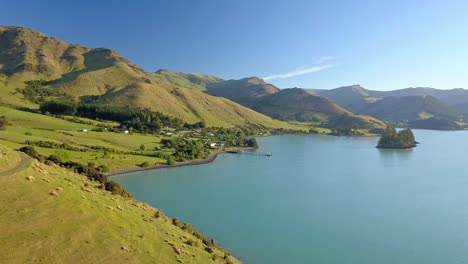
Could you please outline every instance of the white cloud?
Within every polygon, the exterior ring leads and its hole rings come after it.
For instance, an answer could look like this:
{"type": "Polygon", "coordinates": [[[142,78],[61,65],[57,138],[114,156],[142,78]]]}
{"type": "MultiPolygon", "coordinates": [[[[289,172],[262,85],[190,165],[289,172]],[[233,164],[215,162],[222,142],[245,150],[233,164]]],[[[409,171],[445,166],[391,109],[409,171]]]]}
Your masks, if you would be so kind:
{"type": "MultiPolygon", "coordinates": [[[[332,67],[334,66],[331,64],[323,64],[321,65],[320,65],[304,69],[295,70],[288,72],[280,74],[270,75],[271,76],[262,77],[262,79],[266,81],[276,79],[282,79],[289,78],[297,76],[309,74],[319,72],[332,67]]],[[[328,61],[332,59],[331,57],[323,57],[318,61],[322,61],[322,64],[324,61],[328,61]]]]}

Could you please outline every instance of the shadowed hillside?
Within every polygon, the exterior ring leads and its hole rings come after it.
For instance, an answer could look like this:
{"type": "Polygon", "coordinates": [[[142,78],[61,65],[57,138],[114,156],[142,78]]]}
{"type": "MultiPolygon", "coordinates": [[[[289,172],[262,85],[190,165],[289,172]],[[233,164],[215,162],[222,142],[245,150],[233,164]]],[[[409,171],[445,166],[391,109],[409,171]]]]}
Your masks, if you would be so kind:
{"type": "Polygon", "coordinates": [[[366,128],[383,127],[384,123],[370,117],[359,116],[352,113],[331,101],[325,98],[313,95],[303,89],[296,88],[292,89],[280,89],[272,85],[265,82],[261,79],[254,77],[237,80],[232,80],[215,83],[208,85],[207,92],[210,94],[227,98],[269,116],[283,120],[290,120],[316,122],[326,126],[339,127],[353,127],[366,128]],[[342,123],[336,121],[343,115],[348,115],[348,122],[342,123]],[[328,122],[332,120],[333,118],[334,122],[328,122]]]}
{"type": "Polygon", "coordinates": [[[374,91],[365,89],[358,85],[355,85],[328,90],[306,89],[309,93],[322,96],[334,101],[343,106],[357,113],[369,115],[381,119],[401,124],[417,124],[410,121],[427,119],[431,117],[446,121],[440,122],[430,122],[432,125],[437,124],[443,125],[448,122],[458,121],[464,119],[464,113],[468,111],[468,91],[463,89],[442,90],[431,88],[410,88],[391,91],[374,91]]]}

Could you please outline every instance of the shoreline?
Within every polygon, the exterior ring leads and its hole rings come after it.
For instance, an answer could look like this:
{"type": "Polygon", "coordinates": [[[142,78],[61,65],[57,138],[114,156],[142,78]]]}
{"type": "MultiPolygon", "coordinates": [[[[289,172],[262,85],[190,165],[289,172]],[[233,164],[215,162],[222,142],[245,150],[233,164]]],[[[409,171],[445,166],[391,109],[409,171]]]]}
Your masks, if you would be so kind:
{"type": "Polygon", "coordinates": [[[209,157],[205,159],[200,159],[177,163],[172,165],[162,164],[145,167],[138,167],[123,169],[119,169],[105,174],[108,178],[121,175],[130,174],[134,172],[138,172],[152,170],[162,169],[167,168],[171,168],[189,166],[207,164],[213,162],[218,156],[222,154],[226,154],[230,153],[229,151],[237,150],[252,151],[257,150],[254,148],[235,148],[237,149],[222,150],[218,150],[211,153],[209,157]]]}

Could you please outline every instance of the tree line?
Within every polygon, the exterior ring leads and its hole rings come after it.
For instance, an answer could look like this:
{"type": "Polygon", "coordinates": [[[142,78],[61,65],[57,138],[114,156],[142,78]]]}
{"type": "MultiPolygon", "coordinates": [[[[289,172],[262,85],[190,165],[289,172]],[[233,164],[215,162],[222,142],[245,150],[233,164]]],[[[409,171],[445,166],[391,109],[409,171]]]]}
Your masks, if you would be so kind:
{"type": "MultiPolygon", "coordinates": [[[[84,117],[92,119],[97,119],[115,121],[120,123],[123,129],[129,129],[131,128],[140,132],[155,132],[160,131],[163,127],[182,128],[185,124],[181,119],[165,115],[159,112],[154,112],[147,109],[136,109],[128,107],[120,107],[105,105],[99,105],[73,102],[51,101],[47,101],[40,104],[40,111],[43,113],[48,113],[56,115],[66,115],[84,117]]],[[[193,126],[202,126],[202,124],[197,124],[193,126]]]]}

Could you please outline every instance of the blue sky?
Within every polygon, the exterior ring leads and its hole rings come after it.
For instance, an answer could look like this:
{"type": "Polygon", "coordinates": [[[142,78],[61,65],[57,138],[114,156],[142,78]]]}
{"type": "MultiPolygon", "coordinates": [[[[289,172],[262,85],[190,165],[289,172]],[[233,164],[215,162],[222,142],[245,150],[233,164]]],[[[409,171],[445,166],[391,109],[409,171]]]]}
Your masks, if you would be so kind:
{"type": "Polygon", "coordinates": [[[110,47],[148,71],[164,68],[177,71],[212,74],[227,79],[235,79],[250,76],[264,77],[270,82],[283,88],[292,87],[331,88],[358,83],[369,89],[384,90],[418,86],[444,88],[468,87],[468,1],[411,0],[323,1],[302,0],[276,1],[205,0],[105,1],[90,0],[74,1],[18,1],[3,1],[0,10],[0,24],[26,26],[68,42],[93,47],[110,47]]]}

